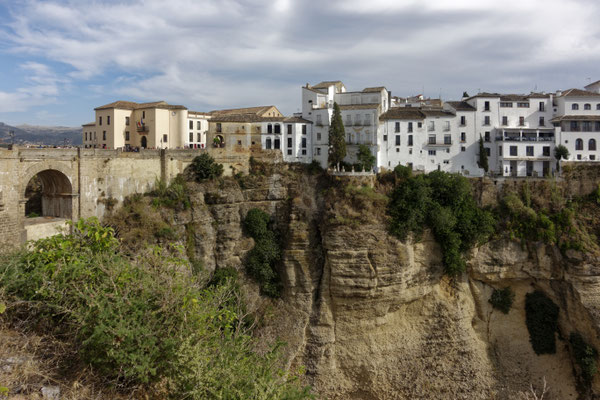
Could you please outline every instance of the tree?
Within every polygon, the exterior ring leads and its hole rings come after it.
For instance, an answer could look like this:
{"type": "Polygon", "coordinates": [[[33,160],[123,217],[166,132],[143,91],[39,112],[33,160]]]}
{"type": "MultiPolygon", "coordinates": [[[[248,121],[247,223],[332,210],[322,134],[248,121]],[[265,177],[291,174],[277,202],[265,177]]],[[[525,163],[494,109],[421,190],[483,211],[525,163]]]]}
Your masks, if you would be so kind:
{"type": "Polygon", "coordinates": [[[214,159],[208,153],[204,153],[199,156],[196,156],[193,160],[191,164],[191,169],[195,174],[196,180],[200,182],[200,181],[210,179],[214,179],[221,176],[223,173],[223,165],[216,163],[214,159]]]}
{"type": "Polygon", "coordinates": [[[556,146],[554,153],[554,155],[557,161],[556,167],[557,171],[560,171],[560,161],[561,159],[565,159],[565,160],[569,158],[570,154],[568,150],[563,144],[556,146]]]}
{"type": "Polygon", "coordinates": [[[331,123],[329,129],[329,148],[328,161],[330,165],[339,165],[343,160],[346,155],[345,131],[341,115],[341,112],[338,104],[334,102],[334,108],[331,123]]]}
{"type": "Polygon", "coordinates": [[[361,144],[357,153],[357,157],[358,163],[366,171],[370,171],[373,167],[376,161],[376,157],[372,154],[368,146],[361,144]]]}
{"type": "Polygon", "coordinates": [[[485,147],[484,148],[484,143],[482,138],[480,134],[479,145],[479,157],[478,166],[483,169],[487,173],[489,168],[488,161],[487,151],[485,147]]]}

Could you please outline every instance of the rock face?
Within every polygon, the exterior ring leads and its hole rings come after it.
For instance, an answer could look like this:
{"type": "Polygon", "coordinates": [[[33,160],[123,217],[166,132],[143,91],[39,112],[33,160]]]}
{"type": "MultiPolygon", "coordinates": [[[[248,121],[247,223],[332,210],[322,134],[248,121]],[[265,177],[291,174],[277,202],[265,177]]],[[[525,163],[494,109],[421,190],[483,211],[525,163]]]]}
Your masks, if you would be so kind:
{"type": "Polygon", "coordinates": [[[204,184],[196,186],[190,215],[181,220],[193,237],[195,257],[203,260],[206,270],[233,266],[242,271],[244,255],[254,243],[242,233],[241,222],[249,209],[257,206],[274,216],[284,239],[284,252],[280,272],[284,285],[283,298],[273,301],[259,297],[256,283],[247,280],[244,285],[253,308],[263,314],[263,324],[258,333],[268,342],[278,338],[286,342],[285,353],[290,368],[304,367],[306,381],[322,399],[519,399],[533,386],[534,390],[547,381],[551,391],[543,398],[566,399],[591,398],[600,391],[598,379],[593,383],[591,392],[584,393],[574,373],[577,369],[568,348],[568,335],[577,330],[593,345],[600,349],[598,334],[600,319],[600,262],[572,250],[564,256],[554,247],[541,244],[524,247],[518,242],[503,240],[491,242],[473,251],[466,275],[452,282],[443,276],[440,248],[428,234],[418,241],[401,242],[387,233],[385,220],[377,217],[369,223],[334,223],[331,217],[343,205],[333,204],[326,197],[322,177],[281,172],[272,175],[247,179],[237,185],[204,184]],[[532,351],[525,322],[525,294],[541,288],[560,308],[557,354],[538,356],[532,351]],[[506,315],[492,308],[488,301],[493,289],[511,286],[517,295],[512,310],[506,315]]]}

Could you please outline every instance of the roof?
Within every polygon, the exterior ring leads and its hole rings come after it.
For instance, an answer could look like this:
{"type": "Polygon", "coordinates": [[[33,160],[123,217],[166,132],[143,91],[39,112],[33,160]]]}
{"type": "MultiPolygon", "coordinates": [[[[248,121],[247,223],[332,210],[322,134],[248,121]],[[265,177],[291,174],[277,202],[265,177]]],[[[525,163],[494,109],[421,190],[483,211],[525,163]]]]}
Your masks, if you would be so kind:
{"type": "Polygon", "coordinates": [[[287,117],[282,121],[289,123],[308,123],[312,124],[312,121],[307,120],[300,117],[297,117],[293,116],[291,117],[287,117]]]}
{"type": "Polygon", "coordinates": [[[87,126],[95,126],[95,122],[91,122],[89,123],[81,125],[84,127],[87,126]]]}
{"type": "Polygon", "coordinates": [[[594,85],[600,84],[600,80],[593,82],[585,86],[585,88],[587,88],[594,85]]]}
{"type": "Polygon", "coordinates": [[[208,112],[204,112],[196,111],[189,110],[188,112],[188,116],[190,114],[195,114],[197,115],[208,116],[209,118],[210,114],[208,112]]]}
{"type": "Polygon", "coordinates": [[[347,110],[368,109],[375,109],[379,107],[379,103],[367,103],[365,104],[359,104],[343,105],[339,105],[340,109],[343,110],[347,110]]]}
{"type": "Polygon", "coordinates": [[[394,119],[403,120],[422,120],[426,117],[419,109],[415,108],[395,107],[396,108],[391,108],[386,112],[380,115],[379,118],[381,120],[396,120],[394,119]]]}
{"type": "Polygon", "coordinates": [[[600,115],[563,115],[565,116],[559,116],[554,118],[549,122],[571,121],[600,121],[600,115]]]}
{"type": "Polygon", "coordinates": [[[181,105],[171,105],[163,101],[151,102],[143,103],[139,103],[127,101],[117,101],[95,108],[95,110],[112,109],[121,109],[132,110],[153,108],[168,109],[188,109],[181,105]]]}
{"type": "Polygon", "coordinates": [[[260,116],[262,114],[266,112],[272,108],[278,109],[272,105],[267,106],[263,106],[240,108],[233,109],[213,110],[208,113],[214,117],[218,116],[233,115],[245,115],[247,114],[260,116]]]}
{"type": "Polygon", "coordinates": [[[600,93],[597,93],[589,91],[574,88],[566,90],[564,92],[563,90],[561,95],[556,97],[600,97],[600,93]]]}
{"type": "Polygon", "coordinates": [[[455,117],[455,114],[452,113],[448,111],[440,110],[426,109],[422,109],[420,110],[425,116],[426,117],[455,117]]]}
{"type": "Polygon", "coordinates": [[[371,87],[363,89],[362,92],[367,93],[376,92],[380,92],[383,90],[387,90],[384,86],[381,86],[377,87],[371,87]]]}
{"type": "Polygon", "coordinates": [[[271,122],[283,122],[285,118],[283,117],[265,117],[253,114],[232,114],[230,115],[217,115],[210,119],[210,122],[221,122],[244,123],[248,123],[271,122]]]}
{"type": "Polygon", "coordinates": [[[491,98],[496,98],[501,96],[501,95],[497,93],[493,93],[484,92],[480,93],[479,93],[476,95],[469,97],[469,99],[480,97],[491,98]]]}
{"type": "Polygon", "coordinates": [[[326,91],[319,89],[315,89],[311,87],[309,87],[303,86],[303,89],[309,90],[315,92],[319,94],[323,94],[326,95],[327,93],[326,91]]]}
{"type": "Polygon", "coordinates": [[[335,86],[343,85],[343,83],[342,82],[338,80],[339,81],[323,81],[319,83],[316,85],[311,86],[311,88],[316,89],[326,89],[330,86],[334,85],[335,86]]]}
{"type": "Polygon", "coordinates": [[[446,103],[456,110],[459,111],[476,111],[476,110],[473,106],[468,103],[464,101],[447,101],[446,103]]]}
{"type": "Polygon", "coordinates": [[[532,92],[526,97],[533,98],[550,98],[550,94],[544,93],[538,93],[532,92]]]}
{"type": "Polygon", "coordinates": [[[500,95],[500,101],[512,102],[527,101],[529,100],[528,96],[519,94],[504,94],[500,95]]]}

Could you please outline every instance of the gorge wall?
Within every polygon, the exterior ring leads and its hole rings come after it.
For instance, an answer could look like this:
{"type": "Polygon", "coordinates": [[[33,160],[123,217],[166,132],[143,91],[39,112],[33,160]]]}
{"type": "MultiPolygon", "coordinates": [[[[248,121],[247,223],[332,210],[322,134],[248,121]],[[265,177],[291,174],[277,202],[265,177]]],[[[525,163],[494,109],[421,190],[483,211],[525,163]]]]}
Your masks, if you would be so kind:
{"type": "MultiPolygon", "coordinates": [[[[286,342],[285,353],[288,368],[305,368],[305,379],[322,399],[523,399],[531,384],[539,392],[545,378],[550,390],[545,399],[596,398],[600,392],[600,380],[595,377],[591,393],[585,393],[575,374],[576,367],[567,345],[569,333],[578,330],[595,348],[600,348],[600,264],[595,256],[572,250],[563,254],[554,246],[497,239],[473,250],[466,274],[453,282],[443,275],[440,247],[428,233],[419,241],[400,241],[388,234],[385,211],[380,198],[345,199],[332,192],[330,179],[284,167],[272,173],[191,185],[191,209],[165,217],[182,237],[193,237],[192,256],[202,261],[206,271],[232,266],[243,273],[244,256],[254,243],[242,233],[241,222],[250,208],[259,207],[274,217],[283,236],[284,250],[280,272],[284,286],[282,299],[272,300],[262,297],[255,282],[242,277],[251,310],[261,317],[258,335],[268,344],[278,338],[286,342]],[[556,354],[537,356],[532,349],[525,323],[525,294],[541,288],[560,308],[556,354]],[[509,286],[516,292],[515,304],[507,315],[493,309],[488,301],[493,289],[509,286]]],[[[341,190],[348,185],[373,184],[373,178],[362,178],[361,182],[352,180],[333,182],[341,190]]]]}

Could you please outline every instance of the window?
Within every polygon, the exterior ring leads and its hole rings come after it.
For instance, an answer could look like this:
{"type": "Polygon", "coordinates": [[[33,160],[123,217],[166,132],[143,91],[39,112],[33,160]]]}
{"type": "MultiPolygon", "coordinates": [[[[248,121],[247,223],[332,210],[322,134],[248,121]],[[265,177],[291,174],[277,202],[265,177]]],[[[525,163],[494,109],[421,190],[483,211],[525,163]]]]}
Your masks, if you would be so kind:
{"type": "Polygon", "coordinates": [[[219,133],[223,132],[222,131],[222,124],[220,123],[216,123],[216,131],[219,133]]]}
{"type": "Polygon", "coordinates": [[[489,101],[485,101],[484,106],[484,111],[490,111],[490,103],[489,101]]]}
{"type": "Polygon", "coordinates": [[[397,146],[396,151],[398,154],[400,151],[400,150],[397,146]]]}
{"type": "Polygon", "coordinates": [[[413,146],[413,135],[408,135],[408,146],[413,146]]]}
{"type": "Polygon", "coordinates": [[[417,124],[417,128],[422,128],[422,122],[418,122],[417,124]]]}
{"type": "Polygon", "coordinates": [[[199,131],[197,134],[197,142],[201,142],[202,141],[201,136],[202,135],[199,131]]]}
{"type": "Polygon", "coordinates": [[[451,135],[444,135],[444,144],[449,145],[453,142],[451,140],[451,135]]]}
{"type": "Polygon", "coordinates": [[[269,123],[267,126],[267,133],[271,134],[272,132],[273,134],[273,129],[272,124],[269,123]]]}
{"type": "Polygon", "coordinates": [[[316,122],[317,126],[322,126],[322,118],[320,114],[318,115],[317,116],[316,122]]]}
{"type": "MultiPolygon", "coordinates": [[[[302,138],[301,144],[301,148],[305,149],[307,147],[307,143],[306,138],[302,138]]],[[[303,151],[303,155],[306,155],[305,151],[303,151]]]]}
{"type": "Polygon", "coordinates": [[[347,126],[351,126],[352,124],[352,116],[349,114],[347,114],[346,119],[346,124],[347,126]]]}
{"type": "Polygon", "coordinates": [[[318,147],[316,149],[316,155],[319,155],[317,156],[321,155],[321,149],[322,148],[318,147]]]}
{"type": "Polygon", "coordinates": [[[316,136],[317,141],[321,141],[322,136],[320,135],[322,135],[321,132],[317,132],[317,136],[316,134],[317,138],[316,136]]]}
{"type": "Polygon", "coordinates": [[[588,143],[588,150],[592,151],[596,151],[596,143],[595,139],[590,139],[588,143]]]}
{"type": "Polygon", "coordinates": [[[292,149],[290,148],[288,148],[287,153],[287,155],[292,155],[292,149]]]}
{"type": "Polygon", "coordinates": [[[517,156],[518,154],[518,147],[516,146],[510,146],[509,151],[510,156],[517,156]]]}
{"type": "Polygon", "coordinates": [[[507,116],[503,116],[502,119],[502,125],[506,126],[507,124],[508,126],[508,118],[507,116]]]}
{"type": "Polygon", "coordinates": [[[593,161],[594,159],[595,161],[595,155],[589,155],[589,159],[593,161]]]}
{"type": "Polygon", "coordinates": [[[167,134],[163,134],[163,143],[167,143],[168,141],[168,139],[167,134]]]}
{"type": "Polygon", "coordinates": [[[545,118],[543,117],[539,117],[539,126],[545,126],[545,118]]]}
{"type": "Polygon", "coordinates": [[[272,142],[271,138],[267,138],[265,144],[265,148],[267,149],[271,149],[272,143],[272,142]]]}
{"type": "Polygon", "coordinates": [[[461,146],[461,152],[465,152],[466,151],[466,147],[465,146],[461,146]]]}
{"type": "Polygon", "coordinates": [[[289,137],[287,139],[287,146],[288,148],[292,148],[292,139],[293,138],[289,137]]]}
{"type": "Polygon", "coordinates": [[[487,131],[485,132],[484,133],[484,141],[489,142],[490,140],[490,133],[491,132],[487,131]]]}
{"type": "Polygon", "coordinates": [[[428,150],[428,155],[431,156],[435,156],[436,154],[436,150],[428,150]]]}
{"type": "Polygon", "coordinates": [[[413,132],[413,122],[409,122],[408,125],[408,132],[411,133],[413,132]]]}
{"type": "Polygon", "coordinates": [[[287,134],[290,135],[292,134],[292,126],[293,125],[289,124],[287,126],[287,134]]]}
{"type": "Polygon", "coordinates": [[[189,142],[193,142],[193,132],[189,132],[189,142]]]}
{"type": "Polygon", "coordinates": [[[570,131],[579,131],[579,125],[577,121],[571,121],[570,124],[570,131]]]}
{"type": "Polygon", "coordinates": [[[125,119],[125,125],[129,126],[130,124],[130,117],[126,116],[125,119]]]}
{"type": "Polygon", "coordinates": [[[277,134],[281,134],[281,125],[279,124],[275,124],[274,127],[274,133],[277,134]]]}
{"type": "Polygon", "coordinates": [[[577,154],[577,160],[581,160],[582,159],[582,155],[581,154],[577,154]]]}
{"type": "Polygon", "coordinates": [[[461,142],[465,142],[466,140],[466,134],[465,132],[461,132],[460,137],[461,142]]]}
{"type": "Polygon", "coordinates": [[[102,123],[102,116],[99,116],[99,124],[101,127],[102,123]]]}
{"type": "Polygon", "coordinates": [[[596,121],[595,124],[595,131],[600,131],[600,121],[596,121]]]}
{"type": "Polygon", "coordinates": [[[491,155],[491,149],[489,147],[485,147],[486,154],[489,158],[491,155]]]}
{"type": "Polygon", "coordinates": [[[428,140],[428,144],[436,144],[436,135],[429,135],[428,140]]]}
{"type": "Polygon", "coordinates": [[[490,116],[486,116],[484,117],[484,121],[483,125],[490,125],[490,116]]]}
{"type": "Polygon", "coordinates": [[[584,110],[591,110],[591,104],[587,103],[585,104],[584,105],[584,110]]]}
{"type": "Polygon", "coordinates": [[[197,130],[201,130],[202,128],[202,121],[197,121],[197,130]]]}
{"type": "Polygon", "coordinates": [[[583,140],[581,139],[577,139],[575,145],[575,150],[583,150],[583,140]]]}
{"type": "Polygon", "coordinates": [[[543,150],[542,153],[543,156],[548,157],[550,156],[550,146],[544,146],[542,150],[543,150]]]}
{"type": "Polygon", "coordinates": [[[192,120],[190,120],[189,123],[189,129],[192,130],[194,125],[192,120]]]}
{"type": "Polygon", "coordinates": [[[523,116],[520,116],[519,119],[519,126],[524,126],[525,124],[525,120],[523,116]]]}
{"type": "Polygon", "coordinates": [[[600,112],[600,103],[596,105],[596,110],[599,110],[600,112]]]}
{"type": "Polygon", "coordinates": [[[396,135],[395,138],[395,144],[396,146],[400,146],[401,141],[401,137],[400,135],[396,135]]]}
{"type": "Polygon", "coordinates": [[[365,126],[371,126],[371,114],[365,114],[364,118],[364,122],[365,126]]]}
{"type": "Polygon", "coordinates": [[[302,125],[302,134],[305,135],[306,135],[306,125],[302,125]]]}
{"type": "Polygon", "coordinates": [[[395,122],[395,132],[400,132],[400,122],[395,122]]]}
{"type": "Polygon", "coordinates": [[[281,148],[280,143],[280,139],[276,138],[275,137],[274,144],[274,149],[279,149],[281,148]]]}
{"type": "Polygon", "coordinates": [[[89,140],[88,139],[88,134],[89,133],[85,132],[85,141],[89,140]]]}
{"type": "Polygon", "coordinates": [[[466,124],[466,118],[465,116],[461,116],[460,119],[460,124],[461,126],[465,126],[466,124]]]}
{"type": "Polygon", "coordinates": [[[517,105],[518,108],[529,108],[530,104],[529,102],[518,102],[517,105]]]}
{"type": "Polygon", "coordinates": [[[103,140],[106,141],[106,131],[103,131],[103,140]]]}
{"type": "Polygon", "coordinates": [[[582,126],[582,130],[585,132],[589,132],[592,131],[592,123],[589,121],[584,121],[582,126]]]}
{"type": "Polygon", "coordinates": [[[526,146],[526,156],[530,157],[534,156],[534,147],[532,146],[526,146]]]}
{"type": "Polygon", "coordinates": [[[388,137],[388,135],[383,135],[383,141],[387,141],[388,137]]]}
{"type": "Polygon", "coordinates": [[[540,112],[544,112],[545,110],[545,103],[543,102],[539,102],[539,110],[540,112]]]}
{"type": "Polygon", "coordinates": [[[511,102],[501,102],[500,105],[500,107],[507,108],[511,108],[513,107],[513,103],[511,102]]]}
{"type": "Polygon", "coordinates": [[[110,125],[110,116],[107,116],[107,125],[110,125]]]}
{"type": "Polygon", "coordinates": [[[444,131],[450,131],[450,123],[449,121],[445,121],[444,126],[444,131]]]}
{"type": "Polygon", "coordinates": [[[428,126],[428,131],[434,131],[435,129],[435,121],[429,121],[428,126]]]}
{"type": "Polygon", "coordinates": [[[579,105],[575,103],[573,103],[571,109],[574,110],[579,110],[579,105]]]}
{"type": "Polygon", "coordinates": [[[358,126],[362,125],[361,117],[360,114],[355,114],[354,117],[354,125],[358,126]]]}
{"type": "Polygon", "coordinates": [[[503,147],[501,145],[499,146],[498,147],[498,155],[501,156],[502,156],[502,151],[503,147]]]}

